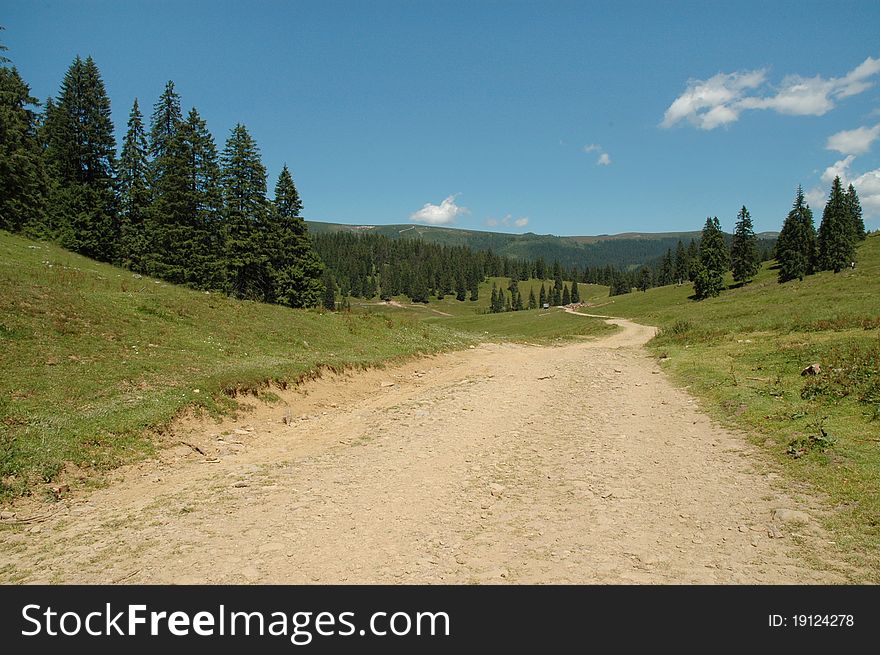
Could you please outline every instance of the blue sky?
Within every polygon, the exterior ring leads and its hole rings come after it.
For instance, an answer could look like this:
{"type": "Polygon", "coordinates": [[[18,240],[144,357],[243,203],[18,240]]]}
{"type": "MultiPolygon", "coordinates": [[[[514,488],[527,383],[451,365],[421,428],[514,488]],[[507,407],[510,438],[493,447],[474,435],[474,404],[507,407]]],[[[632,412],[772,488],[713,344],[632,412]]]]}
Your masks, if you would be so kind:
{"type": "Polygon", "coordinates": [[[805,188],[818,223],[834,171],[857,186],[870,229],[880,226],[880,2],[866,2],[485,2],[348,2],[105,1],[0,0],[1,37],[10,57],[39,99],[56,95],[64,72],[77,54],[93,56],[104,77],[120,142],[134,97],[148,114],[168,79],[174,80],[185,110],[196,105],[221,147],[233,126],[241,121],[255,136],[269,172],[270,193],[283,162],[290,166],[310,219],[358,224],[424,222],[476,229],[568,235],[699,229],[711,214],[730,232],[740,206],[748,206],[757,230],[778,230],[800,183],[805,188]]]}

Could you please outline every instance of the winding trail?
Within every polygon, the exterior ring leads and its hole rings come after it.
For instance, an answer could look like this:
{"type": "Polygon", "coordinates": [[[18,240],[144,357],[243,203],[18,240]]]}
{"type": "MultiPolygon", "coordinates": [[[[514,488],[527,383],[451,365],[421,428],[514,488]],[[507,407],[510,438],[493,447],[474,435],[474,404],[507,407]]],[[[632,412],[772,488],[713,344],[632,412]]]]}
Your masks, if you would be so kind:
{"type": "Polygon", "coordinates": [[[608,337],[556,347],[492,344],[365,373],[326,377],[283,395],[283,404],[258,405],[240,419],[223,422],[182,421],[160,459],[120,470],[109,487],[61,501],[47,521],[0,529],[0,580],[8,582],[169,583],[832,583],[850,580],[816,557],[829,538],[818,528],[811,499],[782,488],[770,465],[741,435],[721,428],[697,410],[694,399],[671,384],[642,346],[655,330],[621,319],[610,319],[622,329],[608,337]]]}

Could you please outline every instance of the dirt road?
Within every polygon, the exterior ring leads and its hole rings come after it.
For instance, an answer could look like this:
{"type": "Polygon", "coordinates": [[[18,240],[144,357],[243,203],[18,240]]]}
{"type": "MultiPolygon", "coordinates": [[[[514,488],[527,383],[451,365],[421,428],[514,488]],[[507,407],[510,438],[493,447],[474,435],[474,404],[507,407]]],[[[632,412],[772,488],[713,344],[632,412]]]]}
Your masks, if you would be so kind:
{"type": "Polygon", "coordinates": [[[604,339],[561,346],[489,345],[380,370],[325,378],[283,396],[283,404],[260,405],[235,422],[183,422],[173,439],[188,442],[163,451],[162,460],[124,469],[108,487],[55,504],[48,519],[0,529],[0,580],[5,582],[246,583],[806,583],[848,581],[809,555],[826,546],[809,500],[780,490],[775,474],[744,436],[721,429],[700,412],[686,392],[673,387],[642,347],[654,330],[616,319],[622,330],[604,339]]]}

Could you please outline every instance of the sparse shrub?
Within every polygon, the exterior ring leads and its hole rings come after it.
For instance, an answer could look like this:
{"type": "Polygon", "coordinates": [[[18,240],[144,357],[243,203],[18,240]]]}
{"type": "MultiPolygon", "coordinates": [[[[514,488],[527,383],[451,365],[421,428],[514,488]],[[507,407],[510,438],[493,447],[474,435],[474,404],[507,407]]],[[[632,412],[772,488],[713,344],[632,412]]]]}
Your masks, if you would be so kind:
{"type": "Polygon", "coordinates": [[[824,428],[824,423],[826,416],[814,422],[811,426],[818,434],[811,434],[805,437],[800,437],[790,440],[786,451],[789,456],[796,459],[814,451],[824,452],[835,444],[835,439],[829,435],[824,428]]]}
{"type": "Polygon", "coordinates": [[[801,391],[801,398],[807,400],[824,397],[837,400],[853,395],[859,402],[869,404],[880,402],[880,342],[872,344],[849,344],[845,346],[835,347],[824,353],[821,373],[807,379],[801,391]]]}

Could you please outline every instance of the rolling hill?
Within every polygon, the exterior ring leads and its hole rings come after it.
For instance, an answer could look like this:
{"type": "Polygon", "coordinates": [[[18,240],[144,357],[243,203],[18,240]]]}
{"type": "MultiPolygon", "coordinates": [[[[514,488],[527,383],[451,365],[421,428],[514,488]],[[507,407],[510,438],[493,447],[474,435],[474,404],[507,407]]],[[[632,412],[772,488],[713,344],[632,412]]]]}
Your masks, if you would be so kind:
{"type": "MultiPolygon", "coordinates": [[[[680,240],[686,245],[693,239],[699,239],[700,231],[684,232],[638,233],[631,232],[612,235],[572,236],[541,235],[533,233],[515,234],[409,224],[373,225],[353,225],[315,221],[306,221],[312,233],[345,231],[355,233],[364,232],[377,233],[393,239],[418,239],[449,246],[465,246],[475,250],[489,250],[503,256],[527,259],[543,258],[547,262],[559,261],[564,267],[607,266],[629,269],[654,262],[670,249],[674,250],[680,240]]],[[[777,233],[765,232],[758,235],[762,247],[770,248],[774,245],[777,233]]]]}

